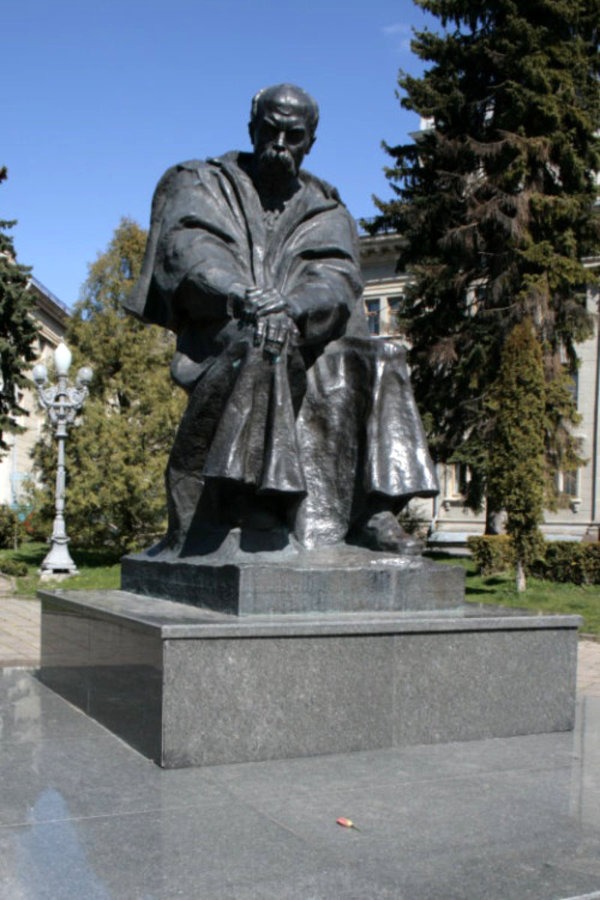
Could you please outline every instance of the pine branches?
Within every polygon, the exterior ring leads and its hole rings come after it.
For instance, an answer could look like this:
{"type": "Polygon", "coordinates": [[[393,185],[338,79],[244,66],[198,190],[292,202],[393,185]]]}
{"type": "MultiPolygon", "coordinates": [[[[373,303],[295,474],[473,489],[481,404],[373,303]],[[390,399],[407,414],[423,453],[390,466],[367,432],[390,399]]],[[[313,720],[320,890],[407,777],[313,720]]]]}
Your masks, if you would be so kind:
{"type": "MultiPolygon", "coordinates": [[[[19,389],[26,387],[28,363],[34,359],[37,329],[33,315],[34,301],[29,290],[29,276],[31,269],[18,263],[12,238],[7,231],[15,225],[14,221],[0,220],[0,454],[8,449],[3,435],[20,432],[23,428],[18,422],[18,417],[26,414],[19,402],[19,389]]],[[[0,170],[0,182],[6,179],[7,171],[4,166],[0,170]]]]}
{"type": "MultiPolygon", "coordinates": [[[[396,228],[405,239],[399,263],[414,279],[402,314],[411,347],[411,364],[416,396],[428,424],[431,441],[442,461],[462,459],[478,472],[479,495],[472,491],[468,502],[475,508],[481,504],[486,487],[487,451],[493,416],[485,403],[498,378],[502,349],[514,326],[530,318],[542,351],[546,378],[564,379],[553,364],[557,354],[576,367],[576,344],[590,334],[593,323],[582,286],[594,279],[581,260],[600,251],[600,228],[594,172],[600,170],[600,104],[597,0],[538,0],[524,5],[508,0],[417,0],[420,6],[439,17],[444,32],[417,32],[412,49],[430,66],[420,79],[399,73],[401,103],[432,123],[412,145],[385,146],[393,162],[385,171],[395,197],[389,202],[378,201],[379,224],[396,228]]],[[[561,416],[545,439],[548,461],[564,424],[577,418],[573,398],[561,402],[561,416]]]]}

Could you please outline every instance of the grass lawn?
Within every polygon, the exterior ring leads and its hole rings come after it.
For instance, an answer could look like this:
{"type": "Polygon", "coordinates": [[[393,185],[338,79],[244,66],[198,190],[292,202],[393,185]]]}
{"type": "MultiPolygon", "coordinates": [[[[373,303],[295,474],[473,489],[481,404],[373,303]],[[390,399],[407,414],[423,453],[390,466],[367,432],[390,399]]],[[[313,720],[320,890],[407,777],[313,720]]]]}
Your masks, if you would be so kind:
{"type": "Polygon", "coordinates": [[[584,622],[581,630],[585,633],[600,635],[600,585],[580,585],[547,581],[528,577],[526,591],[521,593],[516,592],[514,573],[510,572],[488,576],[480,576],[472,559],[452,556],[442,553],[426,553],[429,558],[445,564],[462,566],[466,572],[466,599],[470,602],[504,606],[528,610],[532,612],[574,614],[582,615],[584,622]]]}
{"type": "MultiPolygon", "coordinates": [[[[71,589],[118,589],[120,585],[120,564],[118,558],[106,552],[70,549],[71,555],[81,574],[60,582],[60,587],[71,589]]],[[[39,586],[48,588],[54,585],[52,581],[41,581],[38,570],[49,549],[49,545],[41,542],[23,543],[17,551],[0,550],[0,570],[2,558],[9,558],[26,563],[28,570],[27,576],[16,578],[17,596],[25,598],[34,598],[39,586]]]]}
{"type": "MultiPolygon", "coordinates": [[[[581,615],[584,619],[583,632],[600,636],[600,586],[565,584],[528,578],[526,591],[520,594],[516,591],[513,574],[509,573],[484,577],[478,575],[472,559],[452,556],[442,553],[427,553],[428,557],[445,564],[462,566],[466,572],[466,598],[469,602],[512,607],[538,612],[549,612],[581,615]]],[[[103,551],[81,551],[74,549],[70,552],[81,573],[60,583],[61,587],[72,589],[118,589],[120,585],[120,566],[118,558],[103,551]]],[[[8,557],[25,562],[28,568],[28,575],[17,579],[17,595],[25,599],[34,597],[38,587],[52,587],[52,581],[40,582],[38,571],[40,564],[49,549],[46,543],[24,543],[17,551],[0,550],[0,568],[2,559],[8,557]]]]}

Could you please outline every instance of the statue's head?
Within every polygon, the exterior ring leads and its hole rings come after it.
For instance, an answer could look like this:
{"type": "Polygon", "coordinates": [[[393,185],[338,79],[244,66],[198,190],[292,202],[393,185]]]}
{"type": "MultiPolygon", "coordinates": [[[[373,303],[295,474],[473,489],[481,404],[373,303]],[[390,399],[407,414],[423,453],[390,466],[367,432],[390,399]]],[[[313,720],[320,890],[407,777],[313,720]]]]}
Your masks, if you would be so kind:
{"type": "Polygon", "coordinates": [[[285,83],[266,88],[257,93],[252,100],[251,115],[249,130],[255,156],[259,169],[273,180],[285,180],[297,175],[304,157],[313,145],[319,116],[319,110],[316,101],[307,93],[299,87],[285,83]]]}

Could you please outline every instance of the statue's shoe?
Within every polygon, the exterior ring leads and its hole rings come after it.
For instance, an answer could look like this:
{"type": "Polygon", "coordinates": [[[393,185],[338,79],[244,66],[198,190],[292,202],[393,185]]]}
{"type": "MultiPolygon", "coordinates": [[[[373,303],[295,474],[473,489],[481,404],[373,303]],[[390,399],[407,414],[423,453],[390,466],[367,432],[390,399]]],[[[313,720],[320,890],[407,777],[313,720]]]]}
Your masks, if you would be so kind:
{"type": "Polygon", "coordinates": [[[372,550],[396,553],[402,555],[420,555],[424,548],[423,543],[406,532],[399,523],[391,511],[383,511],[373,515],[349,537],[349,542],[372,550]]]}

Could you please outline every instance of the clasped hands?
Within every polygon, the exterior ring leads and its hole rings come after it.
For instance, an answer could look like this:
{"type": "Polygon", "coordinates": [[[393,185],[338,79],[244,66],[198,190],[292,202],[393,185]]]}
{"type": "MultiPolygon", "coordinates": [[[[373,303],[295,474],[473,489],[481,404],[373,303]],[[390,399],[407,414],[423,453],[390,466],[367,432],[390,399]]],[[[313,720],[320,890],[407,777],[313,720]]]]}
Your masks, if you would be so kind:
{"type": "Polygon", "coordinates": [[[274,288],[262,289],[254,287],[245,289],[233,289],[229,295],[232,316],[242,322],[251,323],[254,327],[254,345],[262,347],[266,357],[274,360],[279,357],[285,344],[297,340],[299,332],[292,318],[285,298],[274,288]]]}

